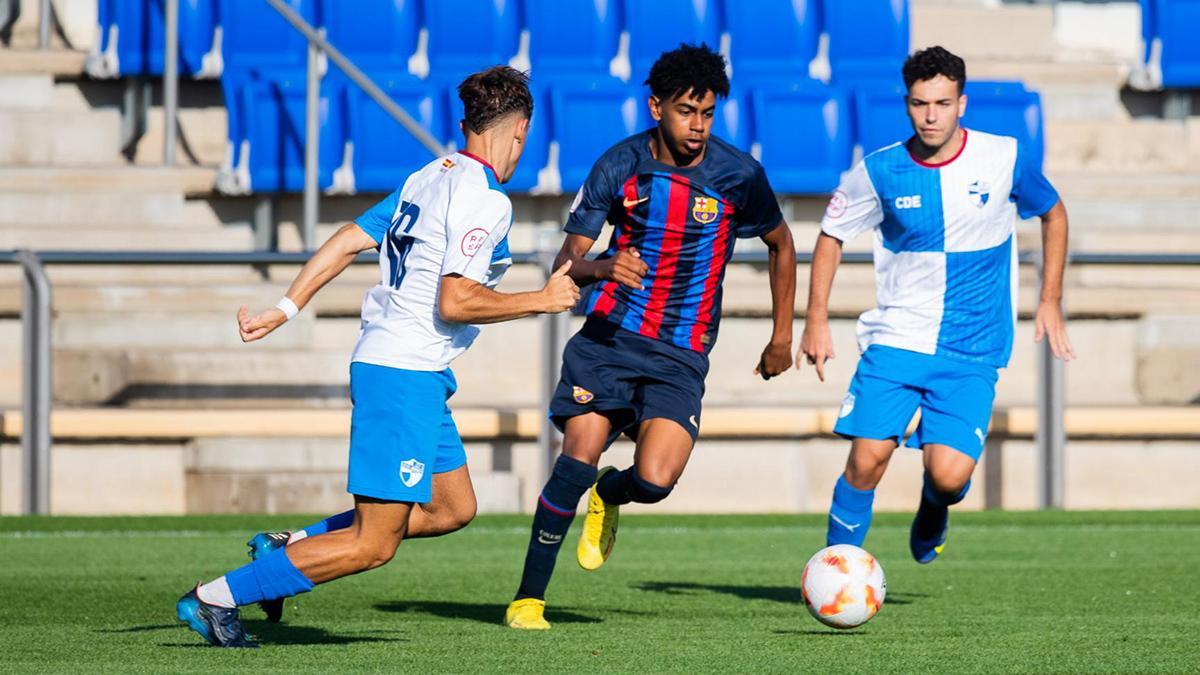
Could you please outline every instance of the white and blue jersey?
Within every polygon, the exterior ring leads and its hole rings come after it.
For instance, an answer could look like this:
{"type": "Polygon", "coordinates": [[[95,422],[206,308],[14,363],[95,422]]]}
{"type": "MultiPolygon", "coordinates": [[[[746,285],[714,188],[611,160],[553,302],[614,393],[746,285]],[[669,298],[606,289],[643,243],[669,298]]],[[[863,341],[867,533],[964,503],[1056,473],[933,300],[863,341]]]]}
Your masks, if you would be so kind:
{"type": "Polygon", "coordinates": [[[1058,194],[1014,138],[964,130],[963,147],[955,158],[936,166],[914,158],[901,142],[870,154],[844,175],[820,225],[823,232],[844,242],[873,229],[877,306],[860,316],[857,333],[860,353],[873,344],[1004,368],[1011,355],[1016,314],[1017,271],[1015,228],[1017,220],[1043,215],[1059,201],[1058,194]]]}
{"type": "Polygon", "coordinates": [[[513,220],[512,206],[491,166],[471,154],[460,152],[436,159],[409,177],[400,188],[354,221],[380,245],[380,282],[366,293],[362,307],[362,329],[352,359],[350,379],[353,406],[347,488],[350,493],[390,501],[425,503],[431,501],[433,475],[454,470],[466,464],[466,455],[448,404],[458,385],[448,365],[471,345],[480,330],[476,326],[442,321],[437,307],[441,278],[456,274],[494,289],[512,262],[506,239],[513,220]]]}

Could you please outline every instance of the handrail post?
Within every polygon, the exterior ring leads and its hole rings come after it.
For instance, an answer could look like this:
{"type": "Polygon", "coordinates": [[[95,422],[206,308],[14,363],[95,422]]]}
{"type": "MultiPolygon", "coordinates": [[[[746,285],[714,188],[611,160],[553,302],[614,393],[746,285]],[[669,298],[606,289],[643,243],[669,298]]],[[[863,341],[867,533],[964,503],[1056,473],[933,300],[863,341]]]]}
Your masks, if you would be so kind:
{"type": "Polygon", "coordinates": [[[302,230],[301,237],[304,250],[310,251],[316,248],[316,225],[318,218],[319,201],[318,182],[319,145],[319,105],[320,83],[319,63],[320,51],[316,43],[309,39],[307,50],[305,127],[305,163],[302,230]]]}
{"type": "Polygon", "coordinates": [[[34,252],[24,250],[17,253],[23,269],[22,298],[23,348],[22,443],[23,469],[23,513],[44,515],[49,513],[50,464],[51,354],[50,314],[51,310],[51,287],[41,261],[34,252]]]}
{"type": "Polygon", "coordinates": [[[164,136],[163,161],[166,166],[172,166],[175,162],[177,131],[176,122],[178,102],[178,0],[166,0],[165,4],[163,97],[164,117],[164,136]]]}
{"type": "Polygon", "coordinates": [[[53,20],[51,0],[40,0],[39,9],[38,48],[44,50],[49,48],[51,29],[51,25],[53,20]]]}
{"type": "MultiPolygon", "coordinates": [[[[1061,509],[1064,505],[1065,450],[1066,438],[1064,421],[1065,413],[1064,368],[1062,361],[1054,357],[1048,334],[1037,347],[1038,381],[1038,425],[1035,437],[1040,467],[1039,505],[1040,509],[1061,509]]],[[[1040,251],[1035,258],[1040,280],[1043,274],[1044,260],[1040,251]]]]}
{"type": "MultiPolygon", "coordinates": [[[[549,410],[551,401],[554,394],[562,364],[562,356],[568,334],[570,313],[564,312],[556,314],[545,314],[542,318],[543,345],[542,388],[542,410],[549,410]]],[[[541,480],[548,479],[551,474],[555,460],[562,447],[562,435],[547,416],[543,416],[539,438],[544,470],[541,480]]],[[[547,280],[552,273],[556,253],[543,241],[539,248],[539,264],[547,280]]]]}

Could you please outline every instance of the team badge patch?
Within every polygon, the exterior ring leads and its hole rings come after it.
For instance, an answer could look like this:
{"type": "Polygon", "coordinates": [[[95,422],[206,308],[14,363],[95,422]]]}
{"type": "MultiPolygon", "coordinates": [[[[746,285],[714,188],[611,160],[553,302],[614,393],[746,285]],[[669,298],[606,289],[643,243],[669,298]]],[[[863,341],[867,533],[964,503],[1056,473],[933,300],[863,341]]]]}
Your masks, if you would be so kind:
{"type": "Polygon", "coordinates": [[[451,159],[447,158],[442,163],[442,169],[447,169],[451,168],[456,165],[451,159]]]}
{"type": "Polygon", "coordinates": [[[990,186],[987,182],[977,180],[968,186],[969,198],[970,202],[979,209],[987,204],[990,194],[990,186]]]}
{"type": "Polygon", "coordinates": [[[698,223],[705,224],[711,223],[716,219],[718,211],[717,199],[706,197],[695,197],[692,212],[693,217],[698,223]]]}
{"type": "Polygon", "coordinates": [[[594,394],[587,390],[577,386],[573,386],[573,398],[577,404],[586,404],[590,402],[594,399],[594,394]]]}
{"type": "Polygon", "coordinates": [[[853,393],[847,393],[842,403],[839,413],[839,419],[847,417],[853,410],[855,406],[856,398],[853,393]]]}
{"type": "Polygon", "coordinates": [[[402,481],[405,486],[410,488],[418,484],[423,476],[425,469],[425,465],[421,462],[415,459],[401,461],[399,474],[402,481]]]}

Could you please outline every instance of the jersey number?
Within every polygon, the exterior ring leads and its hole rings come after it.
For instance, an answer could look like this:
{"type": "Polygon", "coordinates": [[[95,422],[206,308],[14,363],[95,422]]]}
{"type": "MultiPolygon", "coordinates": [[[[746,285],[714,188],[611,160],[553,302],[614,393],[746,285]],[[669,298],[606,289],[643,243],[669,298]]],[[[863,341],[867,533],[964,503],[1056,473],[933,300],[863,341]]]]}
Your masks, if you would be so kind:
{"type": "Polygon", "coordinates": [[[419,207],[407,201],[401,201],[399,213],[388,232],[387,243],[387,254],[390,264],[390,284],[392,288],[399,289],[402,283],[406,272],[405,261],[416,239],[408,234],[415,225],[420,213],[419,207]]]}

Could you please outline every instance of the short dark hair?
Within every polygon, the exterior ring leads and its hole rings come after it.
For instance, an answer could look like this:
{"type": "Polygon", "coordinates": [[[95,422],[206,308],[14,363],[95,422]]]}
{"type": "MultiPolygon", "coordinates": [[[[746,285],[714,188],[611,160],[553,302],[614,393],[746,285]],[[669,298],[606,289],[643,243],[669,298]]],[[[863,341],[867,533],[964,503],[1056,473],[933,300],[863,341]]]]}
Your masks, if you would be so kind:
{"type": "Polygon", "coordinates": [[[653,65],[645,82],[655,97],[665,100],[690,93],[696,98],[703,98],[710,90],[722,97],[728,97],[730,84],[726,73],[726,62],[723,56],[709,48],[704,42],[699,45],[681,44],[677,49],[663,53],[653,65]]]}
{"type": "Polygon", "coordinates": [[[464,105],[464,115],[467,128],[477,134],[482,133],[510,114],[519,113],[527,119],[532,116],[533,100],[528,83],[528,74],[508,66],[495,66],[469,76],[458,85],[457,92],[464,105]]]}
{"type": "Polygon", "coordinates": [[[907,58],[902,69],[902,74],[906,89],[911,89],[914,83],[931,79],[941,75],[957,83],[958,93],[962,94],[966,80],[966,68],[963,59],[940,46],[934,46],[916,52],[907,58]]]}

